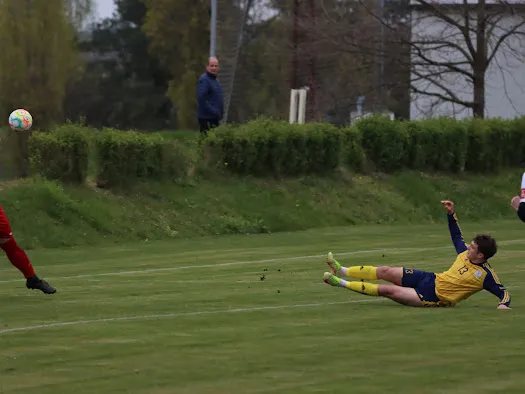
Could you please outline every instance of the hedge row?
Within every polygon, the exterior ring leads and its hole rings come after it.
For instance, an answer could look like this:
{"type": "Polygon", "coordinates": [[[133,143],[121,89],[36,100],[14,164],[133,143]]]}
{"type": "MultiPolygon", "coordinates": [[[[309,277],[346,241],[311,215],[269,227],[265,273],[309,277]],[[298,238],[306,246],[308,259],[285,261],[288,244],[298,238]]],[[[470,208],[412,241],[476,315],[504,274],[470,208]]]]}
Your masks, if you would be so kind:
{"type": "Polygon", "coordinates": [[[98,187],[122,186],[141,178],[154,179],[180,178],[186,175],[188,162],[186,155],[175,142],[165,139],[158,135],[151,135],[130,131],[125,132],[109,129],[99,131],[76,125],[64,125],[50,132],[43,132],[33,133],[29,141],[29,153],[32,173],[51,179],[69,183],[75,183],[80,184],[85,182],[89,171],[94,173],[98,187]]]}
{"type": "MultiPolygon", "coordinates": [[[[361,120],[354,127],[340,128],[324,123],[293,125],[284,122],[260,119],[241,125],[223,125],[211,132],[203,142],[205,165],[219,166],[237,174],[249,174],[259,176],[294,176],[304,174],[327,174],[343,166],[358,172],[365,170],[392,172],[407,168],[425,171],[470,172],[488,172],[507,167],[523,167],[525,163],[525,118],[457,121],[449,118],[401,122],[382,117],[372,117],[361,120]]],[[[34,173],[65,182],[84,183],[89,173],[95,176],[99,186],[113,187],[141,179],[170,179],[183,177],[187,173],[189,161],[186,152],[172,140],[168,140],[159,135],[108,129],[99,131],[68,123],[50,132],[35,132],[29,140],[30,162],[34,173]]]]}
{"type": "Polygon", "coordinates": [[[262,120],[239,126],[222,127],[207,138],[206,143],[209,158],[236,173],[243,174],[263,175],[270,174],[295,175],[307,173],[322,173],[332,171],[338,166],[342,150],[341,140],[342,136],[340,129],[322,124],[290,125],[284,122],[275,122],[268,120],[262,120]]]}
{"type": "Polygon", "coordinates": [[[350,128],[337,128],[325,123],[300,125],[294,125],[262,119],[241,125],[224,125],[214,130],[206,140],[207,158],[214,164],[224,166],[234,173],[260,175],[292,175],[332,172],[336,167],[344,166],[356,171],[361,171],[365,168],[386,172],[392,172],[406,168],[424,171],[440,171],[459,172],[463,171],[482,172],[496,171],[506,167],[517,167],[525,165],[525,118],[510,120],[495,119],[483,120],[476,119],[459,121],[449,118],[441,118],[419,121],[392,121],[387,118],[378,116],[363,119],[350,128]]]}

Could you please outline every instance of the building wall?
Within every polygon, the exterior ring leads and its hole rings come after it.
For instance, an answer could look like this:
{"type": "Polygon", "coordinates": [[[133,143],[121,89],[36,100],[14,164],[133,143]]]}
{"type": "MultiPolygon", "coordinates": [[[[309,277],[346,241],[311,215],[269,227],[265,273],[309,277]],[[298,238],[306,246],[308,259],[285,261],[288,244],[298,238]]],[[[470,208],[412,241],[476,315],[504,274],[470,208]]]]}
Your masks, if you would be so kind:
{"type": "MultiPolygon", "coordinates": [[[[489,66],[485,76],[486,88],[486,117],[493,117],[512,118],[525,115],[525,38],[518,35],[513,35],[506,40],[489,66]]],[[[412,13],[412,41],[443,41],[457,44],[460,49],[440,48],[435,47],[428,50],[424,50],[423,54],[430,59],[448,62],[466,60],[459,49],[467,50],[465,41],[458,30],[445,22],[441,19],[425,14],[415,9],[412,13]]],[[[444,89],[450,89],[460,100],[473,101],[473,84],[460,73],[443,72],[446,68],[413,65],[412,80],[415,87],[426,92],[444,93],[444,89]],[[434,73],[440,76],[434,78],[442,85],[442,89],[423,80],[416,81],[418,71],[423,74],[434,73]]],[[[411,93],[410,119],[419,119],[440,116],[452,116],[460,119],[472,116],[472,111],[462,105],[443,101],[426,95],[411,93]]],[[[509,14],[502,15],[494,31],[489,50],[489,55],[498,38],[507,31],[523,21],[524,16],[514,16],[509,14]]],[[[449,14],[463,23],[461,14],[463,7],[459,7],[458,14],[449,14]]],[[[457,66],[470,71],[470,66],[464,65],[457,66]]],[[[412,63],[419,60],[417,56],[412,55],[412,63]]],[[[525,34],[525,26],[521,26],[520,31],[525,34]]],[[[472,37],[473,45],[477,44],[474,36],[472,37]]],[[[471,20],[475,21],[475,15],[471,14],[471,20]]],[[[426,48],[423,44],[419,48],[426,48]]]]}

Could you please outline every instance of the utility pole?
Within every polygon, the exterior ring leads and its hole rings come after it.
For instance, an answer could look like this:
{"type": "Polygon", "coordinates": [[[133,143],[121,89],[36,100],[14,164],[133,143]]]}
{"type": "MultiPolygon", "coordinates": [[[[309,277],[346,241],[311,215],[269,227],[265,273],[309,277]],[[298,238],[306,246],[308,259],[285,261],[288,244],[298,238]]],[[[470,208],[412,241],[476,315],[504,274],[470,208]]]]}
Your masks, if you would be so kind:
{"type": "Polygon", "coordinates": [[[210,27],[210,57],[215,57],[216,55],[216,37],[217,15],[217,0],[211,0],[211,4],[210,27]]]}
{"type": "Polygon", "coordinates": [[[297,79],[298,65],[298,53],[297,55],[298,47],[298,20],[299,4],[299,0],[293,0],[293,15],[292,38],[292,59],[291,78],[290,82],[291,84],[291,89],[297,89],[298,87],[297,79]]]}
{"type": "MultiPolygon", "coordinates": [[[[315,51],[310,51],[310,62],[309,93],[310,112],[309,114],[311,118],[316,118],[316,77],[316,64],[315,51]]],[[[314,37],[312,37],[312,41],[315,41],[315,37],[316,15],[315,0],[310,0],[309,3],[310,12],[310,16],[314,37]]]]}
{"type": "Polygon", "coordinates": [[[384,27],[385,19],[384,20],[385,14],[385,0],[379,0],[380,14],[380,75],[380,102],[382,112],[385,106],[385,77],[384,73],[385,63],[385,31],[384,27]]]}

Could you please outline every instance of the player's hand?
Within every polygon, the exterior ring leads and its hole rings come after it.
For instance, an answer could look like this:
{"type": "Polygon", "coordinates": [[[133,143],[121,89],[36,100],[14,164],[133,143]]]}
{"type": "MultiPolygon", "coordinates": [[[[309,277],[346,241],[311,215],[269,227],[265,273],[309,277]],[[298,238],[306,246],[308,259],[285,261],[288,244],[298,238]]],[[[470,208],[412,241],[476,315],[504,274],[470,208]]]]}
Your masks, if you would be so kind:
{"type": "Polygon", "coordinates": [[[454,213],[454,204],[452,201],[446,200],[442,200],[441,202],[444,206],[447,212],[450,214],[454,213]]]}
{"type": "Polygon", "coordinates": [[[498,305],[497,309],[506,310],[508,310],[513,309],[503,304],[499,304],[501,305],[498,305]]]}
{"type": "Polygon", "coordinates": [[[514,196],[511,200],[510,205],[511,203],[512,208],[516,211],[518,210],[520,203],[520,197],[518,196],[514,196]]]}

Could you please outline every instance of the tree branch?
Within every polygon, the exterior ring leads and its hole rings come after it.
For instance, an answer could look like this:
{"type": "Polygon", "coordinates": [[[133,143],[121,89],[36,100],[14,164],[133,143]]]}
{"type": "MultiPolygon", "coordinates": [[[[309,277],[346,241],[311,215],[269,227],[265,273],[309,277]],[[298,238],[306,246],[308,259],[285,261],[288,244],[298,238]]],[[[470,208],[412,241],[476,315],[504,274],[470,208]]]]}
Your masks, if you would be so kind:
{"type": "Polygon", "coordinates": [[[442,100],[451,102],[459,104],[470,108],[474,106],[474,101],[466,101],[459,98],[451,89],[447,87],[442,83],[438,81],[427,75],[419,73],[417,70],[413,70],[412,73],[419,77],[420,80],[428,81],[431,84],[437,87],[447,94],[448,97],[440,93],[436,92],[425,92],[420,89],[415,87],[412,83],[416,81],[411,80],[411,87],[414,92],[424,95],[426,95],[442,99],[442,100]]]}
{"type": "MultiPolygon", "coordinates": [[[[462,25],[451,17],[441,10],[442,7],[437,6],[433,3],[425,0],[415,0],[419,4],[431,10],[432,14],[445,22],[449,25],[456,28],[461,32],[463,36],[468,49],[472,57],[474,59],[476,51],[471,39],[470,34],[470,29],[468,25],[462,25]]],[[[463,0],[465,5],[468,0],[463,0]]],[[[467,23],[468,21],[468,15],[467,17],[467,23]]]]}
{"type": "MultiPolygon", "coordinates": [[[[442,62],[433,60],[423,54],[423,50],[417,45],[413,43],[409,43],[416,56],[424,61],[429,66],[436,66],[445,67],[450,69],[469,78],[473,78],[473,74],[468,72],[462,68],[458,67],[452,62],[442,62]]],[[[471,64],[471,61],[468,62],[471,64]]]]}
{"type": "Polygon", "coordinates": [[[504,42],[506,39],[513,35],[521,35],[525,36],[525,31],[521,32],[517,30],[525,25],[525,19],[516,25],[500,37],[497,41],[493,49],[491,54],[488,56],[486,65],[488,66],[496,55],[500,47],[504,42]]]}
{"type": "Polygon", "coordinates": [[[450,102],[461,105],[468,108],[472,108],[473,106],[473,102],[468,102],[461,100],[459,100],[456,96],[452,97],[448,97],[442,94],[435,92],[431,92],[423,91],[411,85],[411,89],[414,93],[426,96],[434,97],[439,99],[442,101],[446,102],[450,102]]]}

